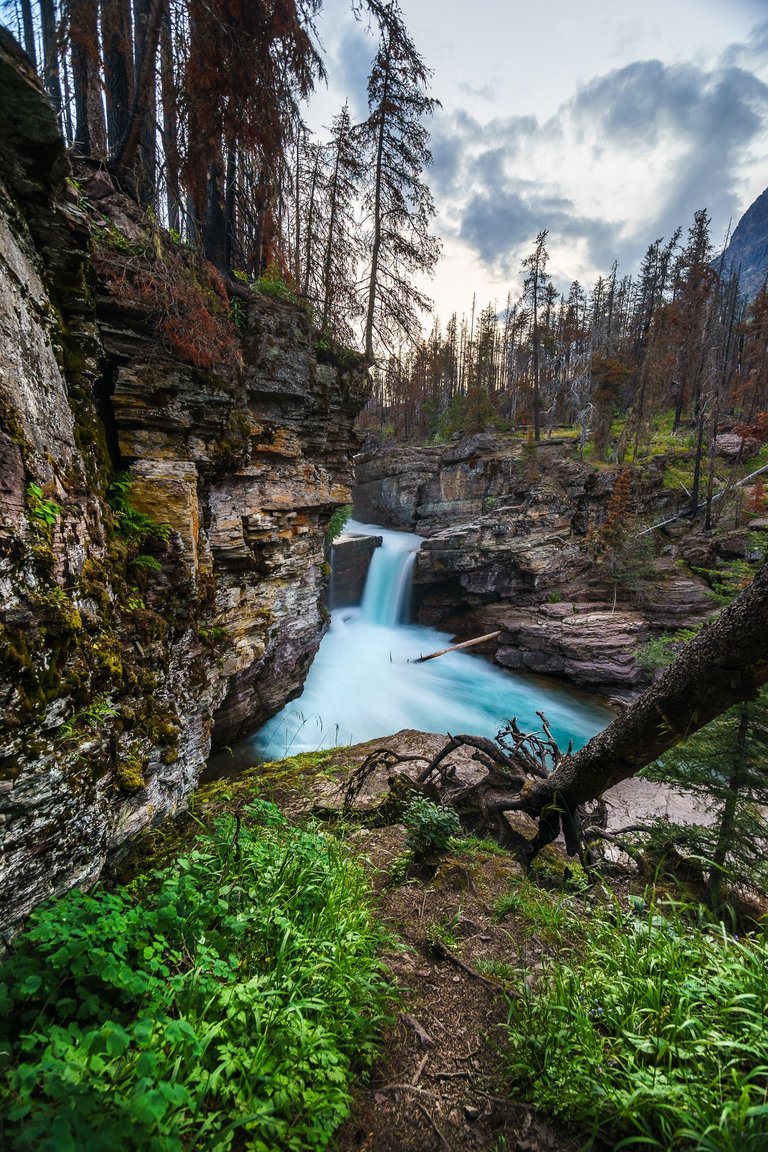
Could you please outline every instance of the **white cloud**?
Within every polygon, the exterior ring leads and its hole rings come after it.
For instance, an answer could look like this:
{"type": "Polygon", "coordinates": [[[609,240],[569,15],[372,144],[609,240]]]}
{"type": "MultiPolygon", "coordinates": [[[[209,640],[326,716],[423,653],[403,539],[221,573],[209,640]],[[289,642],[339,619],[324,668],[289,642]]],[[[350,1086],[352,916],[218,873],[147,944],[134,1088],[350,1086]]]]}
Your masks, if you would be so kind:
{"type": "MultiPolygon", "coordinates": [[[[704,207],[711,213],[716,243],[768,182],[768,26],[762,0],[648,0],[617,6],[613,0],[551,0],[545,5],[513,5],[500,0],[401,0],[408,26],[434,72],[433,93],[444,105],[431,124],[434,161],[430,176],[446,251],[431,290],[441,315],[467,307],[475,290],[480,301],[505,298],[507,288],[519,289],[519,264],[540,228],[549,228],[550,269],[561,287],[577,277],[588,286],[618,258],[622,271],[632,272],[650,242],[690,223],[695,210],[704,207]]],[[[352,25],[344,0],[326,0],[329,71],[344,77],[344,91],[363,115],[365,76],[376,45],[359,25],[352,25]]]]}

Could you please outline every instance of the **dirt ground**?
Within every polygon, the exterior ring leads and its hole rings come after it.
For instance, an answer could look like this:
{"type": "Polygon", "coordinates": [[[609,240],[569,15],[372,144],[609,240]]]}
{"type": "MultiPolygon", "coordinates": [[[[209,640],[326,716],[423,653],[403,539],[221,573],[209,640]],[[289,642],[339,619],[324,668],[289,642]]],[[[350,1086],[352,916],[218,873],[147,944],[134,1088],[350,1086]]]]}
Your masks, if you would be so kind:
{"type": "MultiPolygon", "coordinates": [[[[401,875],[407,837],[403,825],[365,826],[366,819],[389,790],[389,771],[378,768],[354,801],[348,842],[370,874],[381,918],[393,937],[383,959],[399,991],[399,1008],[368,1082],[357,1090],[351,1116],[335,1138],[334,1152],[578,1152],[586,1136],[549,1120],[519,1100],[512,1099],[504,1075],[504,1041],[510,1012],[514,1012],[512,969],[524,969],[532,979],[549,946],[547,935],[511,914],[500,920],[497,903],[520,885],[524,875],[520,861],[492,845],[447,853],[401,875]],[[497,965],[502,973],[486,974],[488,965],[497,965]]],[[[431,757],[445,742],[445,737],[404,730],[391,738],[335,751],[331,760],[299,757],[287,772],[284,763],[248,771],[247,776],[290,817],[301,821],[312,814],[330,818],[341,806],[346,782],[368,753],[384,746],[401,753],[431,757]]],[[[567,864],[561,848],[546,849],[540,881],[554,896],[575,903],[589,898],[567,893],[567,864]]],[[[459,770],[468,780],[477,769],[468,750],[459,770]]],[[[535,825],[522,816],[521,835],[533,835],[535,825]]],[[[400,766],[415,775],[420,764],[400,766]]]]}
{"type": "Polygon", "coordinates": [[[405,847],[404,829],[394,827],[356,834],[351,840],[371,869],[379,894],[380,914],[398,942],[383,957],[401,993],[399,1011],[368,1084],[358,1090],[351,1117],[336,1138],[337,1152],[432,1152],[437,1150],[519,1152],[577,1152],[584,1139],[542,1118],[526,1105],[510,1098],[503,1079],[503,1051],[506,1023],[515,1003],[504,984],[482,976],[475,964],[495,961],[535,971],[546,943],[494,915],[494,903],[520,879],[522,870],[515,861],[497,855],[445,855],[431,877],[413,877],[393,887],[388,881],[391,865],[405,847]]]}

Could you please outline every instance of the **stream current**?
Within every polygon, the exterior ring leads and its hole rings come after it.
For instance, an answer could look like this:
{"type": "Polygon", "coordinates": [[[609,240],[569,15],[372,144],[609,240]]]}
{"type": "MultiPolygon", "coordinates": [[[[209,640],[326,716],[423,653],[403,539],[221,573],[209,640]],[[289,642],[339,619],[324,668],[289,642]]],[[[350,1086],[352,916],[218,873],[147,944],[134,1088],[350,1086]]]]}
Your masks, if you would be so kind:
{"type": "Polygon", "coordinates": [[[301,697],[288,704],[260,730],[233,750],[236,759],[266,760],[384,737],[404,728],[443,733],[473,733],[493,738],[510,717],[516,716],[523,730],[540,729],[537,710],[544,711],[558,744],[565,750],[570,739],[578,749],[614,717],[610,710],[586,696],[558,686],[548,680],[504,670],[477,655],[456,651],[419,665],[412,660],[451,645],[452,637],[432,628],[408,623],[411,575],[422,537],[350,521],[347,532],[382,537],[384,542],[373,554],[361,606],[334,609],[329,627],[311,667],[301,697]]]}

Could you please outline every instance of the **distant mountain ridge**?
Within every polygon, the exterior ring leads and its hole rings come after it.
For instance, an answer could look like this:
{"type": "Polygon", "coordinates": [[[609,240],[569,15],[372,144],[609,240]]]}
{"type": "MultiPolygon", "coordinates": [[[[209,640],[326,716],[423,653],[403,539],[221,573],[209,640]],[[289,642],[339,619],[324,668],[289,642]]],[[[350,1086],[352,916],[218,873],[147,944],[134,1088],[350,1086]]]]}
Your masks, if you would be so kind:
{"type": "Polygon", "coordinates": [[[768,188],[761,193],[744,214],[736,226],[724,256],[724,267],[739,273],[741,291],[751,299],[762,289],[768,278],[768,188]]]}

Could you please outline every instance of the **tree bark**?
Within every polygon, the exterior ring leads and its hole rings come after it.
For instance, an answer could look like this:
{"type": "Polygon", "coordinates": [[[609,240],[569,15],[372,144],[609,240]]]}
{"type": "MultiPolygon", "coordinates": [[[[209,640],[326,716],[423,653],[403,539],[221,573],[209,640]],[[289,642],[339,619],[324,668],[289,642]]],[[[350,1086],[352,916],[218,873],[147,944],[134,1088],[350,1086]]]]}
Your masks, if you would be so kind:
{"type": "Polygon", "coordinates": [[[768,565],[763,566],[745,591],[702,629],[653,685],[646,690],[631,707],[576,754],[564,757],[548,780],[536,780],[523,787],[517,807],[536,815],[553,803],[571,811],[638,771],[731,706],[754,698],[760,686],[768,680],[768,565]]]}
{"type": "Polygon", "coordinates": [[[58,31],[55,5],[54,0],[40,0],[41,26],[43,53],[43,74],[44,86],[52,106],[57,116],[61,115],[63,101],[62,96],[59,57],[58,31]]]}
{"type": "Polygon", "coordinates": [[[204,228],[204,256],[222,272],[227,272],[226,252],[227,248],[227,226],[224,187],[224,174],[223,162],[220,150],[209,166],[206,214],[204,228]]]}
{"type": "Polygon", "coordinates": [[[178,131],[179,112],[177,87],[174,72],[174,48],[172,19],[170,9],[166,6],[161,23],[160,56],[160,76],[163,146],[165,157],[165,180],[168,228],[181,234],[182,224],[182,196],[179,182],[181,166],[178,131]]]}
{"type": "Polygon", "coordinates": [[[24,41],[24,47],[36,70],[38,66],[34,28],[32,15],[31,0],[21,0],[20,6],[21,8],[22,24],[24,41]]]}
{"type": "Polygon", "coordinates": [[[102,102],[98,34],[98,0],[70,0],[70,40],[76,123],[74,145],[83,155],[101,158],[106,155],[106,127],[102,102]]]}
{"type": "Polygon", "coordinates": [[[136,79],[133,97],[122,137],[117,141],[110,170],[120,179],[127,180],[142,203],[149,203],[154,195],[155,102],[155,67],[162,20],[166,7],[166,0],[150,0],[149,6],[142,9],[142,27],[136,29],[136,79]],[[140,146],[144,165],[139,161],[140,146]]]}
{"type": "Polygon", "coordinates": [[[127,0],[100,0],[107,117],[108,144],[111,151],[116,153],[128,131],[130,111],[133,95],[132,38],[130,5],[127,0]]]}

